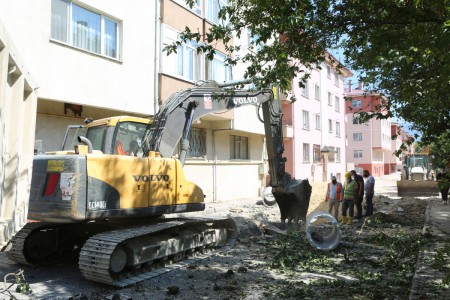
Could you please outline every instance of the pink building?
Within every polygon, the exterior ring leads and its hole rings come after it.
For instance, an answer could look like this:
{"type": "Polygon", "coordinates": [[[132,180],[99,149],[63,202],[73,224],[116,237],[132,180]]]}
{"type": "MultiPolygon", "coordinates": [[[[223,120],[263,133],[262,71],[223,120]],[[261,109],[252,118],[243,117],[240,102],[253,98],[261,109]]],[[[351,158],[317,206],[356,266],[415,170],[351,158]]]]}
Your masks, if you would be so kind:
{"type": "Polygon", "coordinates": [[[327,61],[322,63],[320,67],[309,71],[310,77],[305,83],[305,88],[299,88],[299,77],[294,78],[291,92],[295,97],[296,101],[292,104],[288,97],[283,103],[284,120],[285,154],[287,158],[287,171],[296,178],[303,179],[308,178],[311,182],[318,181],[329,181],[332,175],[336,175],[339,180],[343,180],[346,169],[345,140],[346,125],[345,120],[344,79],[352,75],[348,69],[342,68],[339,74],[331,63],[327,61]]]}
{"type": "MultiPolygon", "coordinates": [[[[391,148],[393,152],[399,149],[402,143],[401,127],[398,123],[394,122],[391,122],[391,136],[397,135],[395,139],[391,140],[391,148]]],[[[388,165],[384,167],[389,169],[389,173],[393,173],[402,170],[402,155],[397,156],[395,155],[390,155],[392,156],[388,156],[388,165]]]]}
{"type": "Polygon", "coordinates": [[[357,112],[372,112],[377,110],[376,106],[381,104],[382,101],[386,101],[386,98],[377,94],[366,94],[360,83],[358,89],[352,90],[350,81],[347,91],[347,96],[352,98],[351,102],[347,102],[346,106],[347,134],[348,145],[347,148],[347,162],[354,165],[355,169],[360,175],[365,168],[374,176],[379,176],[390,173],[390,169],[389,164],[394,151],[391,145],[391,119],[370,119],[367,123],[359,124],[357,117],[357,112]]]}

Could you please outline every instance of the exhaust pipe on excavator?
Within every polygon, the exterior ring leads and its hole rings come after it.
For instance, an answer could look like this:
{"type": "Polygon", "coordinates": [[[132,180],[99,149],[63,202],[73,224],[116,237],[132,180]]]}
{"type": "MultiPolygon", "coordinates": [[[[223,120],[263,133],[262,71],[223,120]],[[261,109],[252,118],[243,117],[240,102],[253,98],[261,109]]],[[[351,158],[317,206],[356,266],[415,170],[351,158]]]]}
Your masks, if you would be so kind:
{"type": "Polygon", "coordinates": [[[82,136],[78,136],[78,140],[79,142],[84,144],[88,146],[88,153],[92,153],[93,151],[93,147],[91,142],[87,138],[82,136]]]}

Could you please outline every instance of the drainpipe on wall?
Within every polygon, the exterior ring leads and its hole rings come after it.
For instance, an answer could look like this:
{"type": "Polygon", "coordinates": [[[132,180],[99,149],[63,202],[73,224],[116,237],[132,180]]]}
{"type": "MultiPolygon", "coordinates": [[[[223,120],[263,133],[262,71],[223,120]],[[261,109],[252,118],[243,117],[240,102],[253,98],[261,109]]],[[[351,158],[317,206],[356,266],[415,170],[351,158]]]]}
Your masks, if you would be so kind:
{"type": "MultiPolygon", "coordinates": [[[[292,172],[293,172],[292,176],[295,177],[296,177],[296,142],[295,138],[296,134],[295,135],[296,129],[295,124],[295,106],[294,108],[295,102],[290,105],[292,105],[291,112],[292,127],[293,132],[292,145],[293,150],[292,148],[293,156],[292,154],[293,162],[293,168],[292,172]]],[[[292,91],[292,94],[294,94],[294,91],[292,91]]]]}
{"type": "Polygon", "coordinates": [[[374,118],[370,119],[370,161],[372,172],[373,170],[374,161],[373,158],[373,126],[373,119],[374,118]]]}
{"type": "Polygon", "coordinates": [[[158,112],[159,108],[159,74],[160,54],[160,42],[161,26],[160,21],[161,17],[160,12],[160,0],[156,0],[155,3],[155,46],[154,69],[154,115],[158,112]]]}

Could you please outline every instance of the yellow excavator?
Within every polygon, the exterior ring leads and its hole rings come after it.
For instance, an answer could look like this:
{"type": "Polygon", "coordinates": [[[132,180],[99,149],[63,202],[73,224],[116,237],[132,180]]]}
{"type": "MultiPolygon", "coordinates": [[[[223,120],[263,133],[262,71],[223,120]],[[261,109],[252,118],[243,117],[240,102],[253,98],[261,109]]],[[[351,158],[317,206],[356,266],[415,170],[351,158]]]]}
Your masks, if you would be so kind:
{"type": "Polygon", "coordinates": [[[184,178],[183,167],[189,145],[188,139],[192,122],[209,113],[232,109],[245,105],[258,105],[262,111],[266,135],[270,177],[273,194],[280,209],[282,222],[305,220],[311,193],[311,186],[307,180],[296,180],[285,172],[285,160],[283,156],[282,117],[280,102],[273,99],[273,92],[269,89],[256,92],[232,88],[236,83],[222,84],[212,81],[206,81],[172,95],[161,107],[153,120],[131,117],[113,117],[94,121],[67,131],[62,150],[34,156],[28,216],[29,222],[12,239],[8,255],[15,262],[32,265],[43,265],[56,263],[71,257],[78,257],[79,267],[84,278],[107,284],[122,287],[150,278],[169,262],[181,261],[199,252],[232,245],[238,234],[235,222],[231,218],[223,217],[170,218],[170,214],[205,210],[204,195],[200,187],[184,178]]]}

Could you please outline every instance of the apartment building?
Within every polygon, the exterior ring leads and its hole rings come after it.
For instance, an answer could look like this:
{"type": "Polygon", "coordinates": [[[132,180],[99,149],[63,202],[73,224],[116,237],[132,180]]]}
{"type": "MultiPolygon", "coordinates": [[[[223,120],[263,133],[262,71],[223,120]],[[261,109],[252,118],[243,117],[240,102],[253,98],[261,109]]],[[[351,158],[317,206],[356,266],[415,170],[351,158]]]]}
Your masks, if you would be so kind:
{"type": "Polygon", "coordinates": [[[293,103],[289,103],[289,99],[283,104],[284,118],[285,147],[288,161],[287,169],[295,178],[304,179],[308,178],[312,182],[328,181],[334,174],[339,180],[343,180],[346,169],[346,145],[345,100],[344,79],[353,75],[346,67],[337,72],[335,65],[327,60],[320,65],[320,67],[310,71],[310,77],[304,84],[304,88],[299,88],[298,82],[301,78],[297,77],[293,80],[292,93],[297,100],[293,103]]]}
{"type": "Polygon", "coordinates": [[[155,50],[157,1],[135,0],[131,6],[120,0],[99,1],[95,0],[72,1],[64,0],[47,0],[37,1],[15,0],[5,0],[0,2],[0,19],[22,56],[23,60],[36,84],[36,93],[38,97],[36,124],[36,139],[42,141],[42,151],[59,149],[67,124],[82,124],[85,117],[96,119],[116,115],[150,116],[154,114],[158,96],[155,92],[155,50]]]}
{"type": "MultiPolygon", "coordinates": [[[[246,66],[231,67],[224,64],[227,55],[224,45],[215,45],[217,52],[212,61],[206,59],[205,55],[197,52],[198,45],[193,41],[180,45],[177,52],[168,56],[163,50],[164,46],[178,39],[178,34],[188,26],[194,31],[205,34],[214,23],[219,22],[218,15],[219,6],[227,4],[225,0],[198,0],[193,8],[188,7],[183,0],[161,0],[153,1],[135,0],[132,6],[119,0],[45,0],[40,1],[6,0],[0,2],[0,20],[12,37],[36,83],[37,104],[36,127],[36,139],[42,141],[42,152],[59,149],[67,124],[82,124],[85,118],[97,119],[117,115],[152,117],[160,106],[172,93],[190,87],[199,80],[215,80],[220,82],[242,78],[246,66]]],[[[267,159],[263,126],[257,117],[257,106],[250,106],[205,116],[193,125],[190,138],[191,147],[185,166],[186,176],[203,188],[207,201],[220,201],[259,196],[266,183],[267,159]]],[[[343,80],[347,73],[335,75],[333,67],[325,62],[321,71],[315,70],[310,82],[311,95],[301,96],[304,92],[294,88],[292,92],[298,94],[297,99],[304,99],[291,107],[289,100],[285,100],[285,125],[287,168],[295,177],[322,180],[326,174],[342,175],[345,156],[342,143],[345,126],[341,116],[343,112],[343,80]],[[320,129],[303,128],[303,110],[309,110],[314,100],[321,105],[314,104],[308,112],[315,123],[319,119],[320,129]],[[307,157],[304,144],[309,144],[309,162],[300,158],[307,157]],[[317,85],[319,90],[319,99],[314,95],[317,85]],[[303,142],[303,137],[314,136],[303,142]]],[[[246,45],[252,37],[249,32],[232,42],[246,45]]]]}
{"type": "MultiPolygon", "coordinates": [[[[265,176],[267,169],[265,165],[264,132],[262,124],[256,118],[256,107],[251,106],[213,114],[204,117],[194,123],[189,140],[191,148],[184,168],[186,175],[202,187],[206,196],[206,201],[219,201],[259,196],[265,184],[265,176]]],[[[215,45],[217,51],[212,61],[206,59],[205,55],[197,52],[197,44],[194,40],[179,47],[177,53],[167,56],[165,52],[161,52],[161,62],[158,76],[160,101],[167,99],[173,92],[190,87],[199,80],[213,80],[221,82],[242,78],[243,72],[238,71],[236,76],[234,69],[224,64],[227,55],[224,45],[215,45]]],[[[167,44],[176,41],[179,33],[187,26],[193,31],[203,34],[207,32],[212,25],[220,21],[218,17],[219,6],[227,4],[222,0],[198,0],[193,8],[188,7],[183,0],[161,0],[161,49],[167,44]]]]}
{"type": "Polygon", "coordinates": [[[350,82],[347,91],[347,96],[353,99],[346,106],[347,135],[348,139],[347,156],[347,162],[354,164],[355,170],[360,174],[365,168],[374,176],[379,176],[390,173],[390,169],[387,164],[394,152],[391,145],[391,125],[392,123],[390,118],[381,120],[375,119],[370,119],[367,123],[359,124],[357,117],[357,112],[373,112],[377,110],[376,106],[387,99],[378,94],[368,94],[363,90],[363,86],[360,82],[358,88],[353,90],[350,82]]]}
{"type": "MultiPolygon", "coordinates": [[[[82,124],[85,118],[97,119],[117,115],[128,115],[146,117],[153,116],[160,106],[172,93],[190,87],[197,81],[211,79],[221,82],[233,79],[232,68],[223,64],[226,57],[223,45],[215,45],[218,51],[211,62],[198,52],[196,42],[191,42],[181,45],[176,53],[169,56],[163,51],[164,45],[177,40],[178,34],[187,26],[202,33],[207,32],[213,23],[219,22],[218,9],[226,2],[221,0],[199,0],[191,10],[182,0],[135,1],[130,5],[118,0],[105,1],[91,0],[45,0],[41,1],[5,0],[0,3],[0,20],[13,39],[35,81],[38,100],[36,122],[36,139],[42,141],[42,152],[59,149],[67,124],[82,124]]],[[[201,186],[206,194],[206,201],[214,201],[253,197],[258,196],[265,185],[264,137],[261,125],[254,127],[244,112],[237,118],[233,110],[207,116],[196,122],[190,136],[191,147],[185,167],[186,176],[201,186]]],[[[252,115],[256,115],[256,108],[252,107],[242,111],[253,110],[252,115]]]]}
{"type": "MultiPolygon", "coordinates": [[[[391,140],[391,147],[392,153],[393,153],[401,148],[400,147],[402,144],[402,138],[401,131],[402,133],[402,128],[399,123],[395,122],[391,122],[391,137],[392,137],[396,136],[396,138],[391,140]]],[[[394,173],[402,170],[402,155],[397,156],[395,155],[387,155],[387,161],[385,164],[385,171],[389,170],[387,174],[394,173]]]]}

